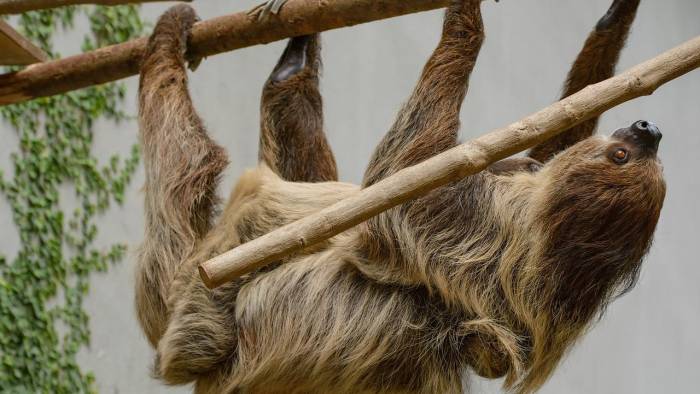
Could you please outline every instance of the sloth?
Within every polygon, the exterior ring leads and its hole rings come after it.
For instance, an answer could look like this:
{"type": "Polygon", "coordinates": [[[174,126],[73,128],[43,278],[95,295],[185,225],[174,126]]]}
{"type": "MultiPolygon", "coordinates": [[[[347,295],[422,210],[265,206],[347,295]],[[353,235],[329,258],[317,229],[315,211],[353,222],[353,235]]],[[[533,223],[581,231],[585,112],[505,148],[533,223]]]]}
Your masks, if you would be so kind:
{"type": "MultiPolygon", "coordinates": [[[[479,173],[442,187],[385,212],[322,243],[210,291],[199,278],[196,266],[212,257],[341,200],[393,174],[456,145],[461,105],[484,37],[479,0],[453,0],[447,8],[440,42],[424,69],[416,87],[371,158],[361,186],[338,182],[335,160],[325,136],[319,90],[320,46],[318,35],[291,38],[262,92],[259,166],[243,174],[225,204],[220,207],[215,188],[228,160],[226,153],[208,135],[188,95],[186,67],[188,35],[197,15],[188,5],[174,6],[160,18],[148,43],[141,69],[139,123],[146,168],[145,201],[145,240],[140,250],[136,282],[136,308],[141,327],[156,352],[154,374],[168,384],[193,384],[196,393],[262,392],[267,393],[413,393],[462,392],[471,373],[492,379],[503,378],[504,389],[520,393],[533,393],[547,380],[567,350],[598,320],[610,302],[634,286],[642,261],[649,248],[664,200],[665,185],[657,152],[661,134],[657,126],[640,120],[605,137],[595,135],[596,119],[589,120],[533,148],[526,157],[508,158],[479,173]]],[[[640,1],[616,0],[589,36],[566,81],[564,97],[612,75],[640,1]]]]}

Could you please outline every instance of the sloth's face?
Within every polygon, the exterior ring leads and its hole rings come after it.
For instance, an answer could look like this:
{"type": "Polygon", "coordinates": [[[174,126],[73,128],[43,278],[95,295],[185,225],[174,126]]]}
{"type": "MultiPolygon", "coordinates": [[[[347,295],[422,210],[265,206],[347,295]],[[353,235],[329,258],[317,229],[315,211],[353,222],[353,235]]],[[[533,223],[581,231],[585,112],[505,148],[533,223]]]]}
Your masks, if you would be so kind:
{"type": "Polygon", "coordinates": [[[656,158],[658,148],[662,135],[658,127],[651,122],[640,120],[628,127],[619,129],[612,134],[610,138],[611,143],[606,153],[608,158],[614,163],[622,166],[631,160],[635,161],[652,159],[656,158]]]}
{"type": "Polygon", "coordinates": [[[657,126],[647,121],[638,121],[627,127],[616,130],[610,137],[595,136],[587,139],[571,147],[556,157],[546,166],[550,168],[549,174],[553,177],[553,187],[572,189],[578,196],[577,200],[602,200],[609,203],[615,202],[619,204],[629,203],[633,205],[641,198],[652,199],[659,203],[663,200],[665,189],[661,164],[657,157],[657,153],[662,134],[657,126]]]}

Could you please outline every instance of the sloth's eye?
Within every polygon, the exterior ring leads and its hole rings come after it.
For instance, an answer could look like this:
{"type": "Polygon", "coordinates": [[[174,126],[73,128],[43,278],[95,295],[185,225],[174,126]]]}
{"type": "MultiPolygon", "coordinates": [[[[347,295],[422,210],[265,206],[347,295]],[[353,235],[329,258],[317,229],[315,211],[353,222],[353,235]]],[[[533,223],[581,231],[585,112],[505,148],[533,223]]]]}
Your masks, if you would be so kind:
{"type": "Polygon", "coordinates": [[[629,156],[628,151],[622,148],[618,148],[618,149],[614,151],[612,157],[615,162],[619,164],[623,164],[627,162],[629,158],[629,156]]]}

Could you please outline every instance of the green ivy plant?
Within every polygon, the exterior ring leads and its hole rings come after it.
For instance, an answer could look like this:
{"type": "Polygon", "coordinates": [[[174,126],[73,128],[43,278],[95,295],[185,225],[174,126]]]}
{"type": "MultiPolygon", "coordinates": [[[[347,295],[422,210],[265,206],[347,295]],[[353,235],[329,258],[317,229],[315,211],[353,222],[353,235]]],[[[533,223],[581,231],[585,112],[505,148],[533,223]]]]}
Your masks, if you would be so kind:
{"type": "MultiPolygon", "coordinates": [[[[115,155],[102,164],[92,151],[93,127],[98,118],[118,122],[126,117],[121,108],[126,91],[123,84],[108,84],[0,108],[0,118],[14,129],[19,139],[19,148],[11,157],[14,168],[12,176],[0,174],[0,193],[10,205],[21,243],[18,254],[12,257],[0,255],[0,393],[83,393],[96,391],[93,374],[80,368],[76,359],[78,351],[90,342],[88,319],[83,305],[92,273],[105,270],[124,256],[125,245],[116,244],[104,249],[95,246],[98,215],[115,202],[121,203],[127,186],[138,164],[139,153],[136,145],[125,159],[115,155]],[[59,202],[59,191],[73,190],[79,207],[69,212],[59,202]]],[[[70,30],[77,16],[86,16],[91,27],[82,44],[84,51],[142,36],[144,28],[135,5],[109,7],[77,6],[25,13],[16,20],[19,30],[54,58],[60,56],[52,48],[52,38],[57,30],[70,30]]],[[[2,226],[11,226],[8,219],[2,226]]]]}

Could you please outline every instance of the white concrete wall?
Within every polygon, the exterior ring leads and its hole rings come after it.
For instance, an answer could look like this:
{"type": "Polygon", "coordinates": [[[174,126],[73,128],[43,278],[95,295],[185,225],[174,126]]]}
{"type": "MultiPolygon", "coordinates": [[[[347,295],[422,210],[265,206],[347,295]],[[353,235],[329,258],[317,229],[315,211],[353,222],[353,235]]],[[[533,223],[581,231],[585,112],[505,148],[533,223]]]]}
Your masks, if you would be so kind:
{"type": "MultiPolygon", "coordinates": [[[[609,111],[602,119],[600,130],[604,134],[641,118],[656,122],[665,134],[660,149],[669,190],[654,244],[636,290],[613,304],[605,318],[580,342],[541,392],[547,393],[696,393],[700,353],[700,290],[700,262],[697,256],[700,189],[700,70],[660,88],[653,96],[636,100],[609,111]]],[[[498,4],[490,2],[483,5],[487,37],[462,114],[463,140],[509,123],[554,101],[570,64],[590,30],[607,8],[611,0],[504,0],[498,4]]],[[[390,124],[400,103],[407,97],[439,35],[442,12],[437,11],[324,33],[325,70],[323,80],[327,129],[344,180],[358,182],[372,150],[390,124]]],[[[86,306],[91,316],[92,346],[80,355],[81,364],[96,373],[99,390],[104,393],[184,393],[190,388],[169,388],[148,377],[152,353],[137,325],[133,307],[134,250],[142,237],[142,196],[143,170],[139,169],[124,206],[108,212],[100,228],[100,242],[125,241],[133,248],[129,260],[96,277],[86,306]]],[[[256,162],[259,90],[283,48],[283,42],[228,53],[207,59],[191,78],[192,97],[214,138],[228,149],[232,163],[225,175],[221,193],[227,193],[239,173],[256,162]]],[[[643,0],[628,46],[623,55],[620,70],[629,67],[700,34],[700,0],[643,0]]],[[[94,148],[102,158],[119,151],[126,152],[138,136],[135,121],[119,125],[99,124],[94,148]]],[[[251,7],[256,0],[198,0],[192,3],[204,19],[251,7]]],[[[11,227],[7,202],[0,199],[0,250],[13,256],[18,238],[11,227]]],[[[8,152],[16,149],[16,139],[4,124],[0,129],[5,144],[0,147],[0,167],[9,166],[8,152]]],[[[473,384],[474,392],[497,393],[499,385],[478,380],[473,384]]],[[[167,4],[144,5],[144,17],[154,21],[167,4]]],[[[135,113],[136,78],[130,78],[130,110],[135,113]]]]}

